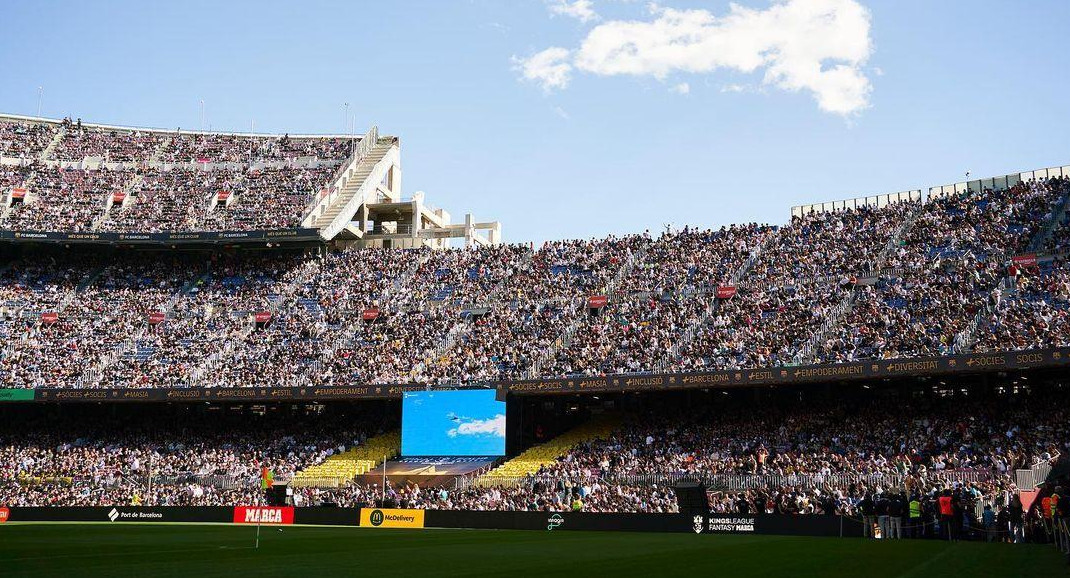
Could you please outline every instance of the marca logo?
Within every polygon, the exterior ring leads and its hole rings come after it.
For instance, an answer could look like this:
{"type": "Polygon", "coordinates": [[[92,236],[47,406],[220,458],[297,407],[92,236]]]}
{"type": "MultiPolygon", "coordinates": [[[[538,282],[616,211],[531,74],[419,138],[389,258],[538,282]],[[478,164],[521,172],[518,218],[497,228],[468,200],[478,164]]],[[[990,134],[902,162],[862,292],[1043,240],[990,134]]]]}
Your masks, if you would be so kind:
{"type": "Polygon", "coordinates": [[[281,510],[274,509],[264,510],[259,509],[257,510],[247,510],[245,514],[245,523],[282,523],[282,514],[281,510]]]}
{"type": "Polygon", "coordinates": [[[752,517],[720,516],[711,516],[708,520],[706,531],[713,533],[755,533],[755,522],[756,518],[752,517]]]}
{"type": "Polygon", "coordinates": [[[234,509],[233,523],[242,524],[266,524],[287,525],[293,523],[294,515],[294,509],[291,507],[247,507],[239,506],[234,509]]]}
{"type": "Polygon", "coordinates": [[[9,509],[3,506],[0,510],[0,523],[4,523],[8,520],[10,513],[9,509]]]}

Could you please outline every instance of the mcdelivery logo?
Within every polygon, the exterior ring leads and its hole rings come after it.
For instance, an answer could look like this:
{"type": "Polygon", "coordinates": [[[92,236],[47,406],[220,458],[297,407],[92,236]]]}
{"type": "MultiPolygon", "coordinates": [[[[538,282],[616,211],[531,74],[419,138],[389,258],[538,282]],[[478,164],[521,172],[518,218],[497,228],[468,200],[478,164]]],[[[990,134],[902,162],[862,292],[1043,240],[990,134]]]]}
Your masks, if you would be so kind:
{"type": "Polygon", "coordinates": [[[370,521],[372,525],[377,527],[383,524],[384,518],[384,514],[381,510],[377,509],[372,511],[370,515],[370,521]]]}
{"type": "Polygon", "coordinates": [[[548,523],[547,530],[551,531],[560,526],[564,524],[564,518],[559,514],[555,513],[548,518],[548,523]]]}

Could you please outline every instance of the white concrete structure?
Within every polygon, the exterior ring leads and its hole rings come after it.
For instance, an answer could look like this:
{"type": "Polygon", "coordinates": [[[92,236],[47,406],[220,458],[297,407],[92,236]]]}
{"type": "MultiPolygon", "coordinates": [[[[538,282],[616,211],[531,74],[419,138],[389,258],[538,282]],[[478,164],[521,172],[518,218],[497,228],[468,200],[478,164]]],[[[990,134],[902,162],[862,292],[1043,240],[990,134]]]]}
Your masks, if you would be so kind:
{"type": "MultiPolygon", "coordinates": [[[[7,122],[55,125],[56,134],[49,146],[32,158],[0,157],[1,165],[27,165],[88,170],[130,171],[130,177],[119,190],[128,193],[140,179],[141,169],[148,168],[164,171],[256,170],[265,168],[338,167],[331,180],[315,191],[309,191],[309,203],[302,214],[300,227],[317,229],[321,240],[345,245],[404,248],[419,247],[444,248],[450,246],[450,239],[463,239],[465,246],[498,244],[502,236],[499,222],[475,222],[469,213],[463,223],[453,224],[448,212],[425,205],[422,192],[402,200],[400,138],[392,136],[381,136],[374,125],[364,136],[291,134],[291,139],[353,139],[353,153],[345,160],[302,157],[283,160],[260,160],[244,164],[235,162],[180,162],[159,160],[163,138],[153,152],[135,160],[115,161],[99,156],[62,160],[52,158],[52,152],[67,134],[62,120],[0,114],[0,123],[7,122]]],[[[95,124],[78,121],[80,127],[92,130],[161,135],[186,134],[270,139],[281,137],[275,134],[176,130],[95,124]]],[[[100,216],[95,220],[94,227],[106,218],[113,207],[126,206],[139,201],[132,194],[126,194],[118,206],[112,193],[101,195],[100,216]]],[[[203,200],[208,213],[237,201],[234,195],[223,198],[213,195],[203,200]]],[[[36,199],[31,182],[17,187],[28,191],[19,201],[31,204],[36,199]]],[[[5,190],[4,216],[13,204],[12,190],[5,190]]]]}

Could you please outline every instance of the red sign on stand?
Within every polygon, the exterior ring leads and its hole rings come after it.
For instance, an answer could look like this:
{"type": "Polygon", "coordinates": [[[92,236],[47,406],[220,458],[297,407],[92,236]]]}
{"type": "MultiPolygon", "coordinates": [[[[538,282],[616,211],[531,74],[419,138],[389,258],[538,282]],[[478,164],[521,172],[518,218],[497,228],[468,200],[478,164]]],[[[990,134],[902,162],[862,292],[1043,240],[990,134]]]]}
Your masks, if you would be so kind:
{"type": "Polygon", "coordinates": [[[608,301],[608,297],[604,295],[594,295],[588,297],[588,307],[594,309],[602,308],[607,305],[608,301]]]}

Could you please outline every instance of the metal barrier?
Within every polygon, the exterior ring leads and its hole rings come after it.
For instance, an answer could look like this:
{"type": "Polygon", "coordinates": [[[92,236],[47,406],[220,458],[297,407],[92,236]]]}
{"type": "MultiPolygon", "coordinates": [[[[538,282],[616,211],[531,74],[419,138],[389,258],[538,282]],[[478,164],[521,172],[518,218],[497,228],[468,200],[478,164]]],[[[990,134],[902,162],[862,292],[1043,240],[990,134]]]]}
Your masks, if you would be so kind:
{"type": "Polygon", "coordinates": [[[934,482],[967,484],[991,479],[997,474],[988,470],[964,470],[934,471],[910,475],[877,473],[873,474],[843,473],[811,474],[718,474],[679,472],[648,474],[614,473],[592,474],[577,476],[540,475],[505,477],[487,477],[476,480],[468,480],[457,485],[457,489],[466,489],[470,487],[501,487],[532,486],[536,484],[553,485],[560,483],[582,484],[597,482],[637,486],[672,485],[681,481],[699,482],[709,488],[733,491],[790,486],[809,489],[827,486],[844,486],[861,483],[872,486],[891,488],[903,486],[908,478],[915,477],[934,482]]]}
{"type": "Polygon", "coordinates": [[[176,474],[178,475],[158,475],[152,477],[152,484],[169,486],[174,485],[193,484],[220,489],[230,489],[253,486],[258,482],[258,478],[239,478],[234,476],[220,475],[176,474]]]}
{"type": "Polygon", "coordinates": [[[1032,490],[1044,482],[1050,473],[1054,464],[1061,456],[1061,452],[1056,452],[1050,459],[1033,464],[1029,469],[1019,469],[1015,471],[1016,486],[1020,489],[1032,490]]]}
{"type": "Polygon", "coordinates": [[[346,486],[353,481],[352,478],[346,478],[337,476],[329,477],[308,477],[294,478],[289,485],[295,488],[309,487],[320,488],[338,488],[346,486]]]}

